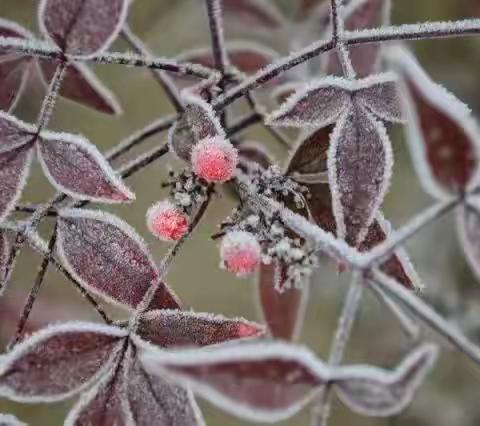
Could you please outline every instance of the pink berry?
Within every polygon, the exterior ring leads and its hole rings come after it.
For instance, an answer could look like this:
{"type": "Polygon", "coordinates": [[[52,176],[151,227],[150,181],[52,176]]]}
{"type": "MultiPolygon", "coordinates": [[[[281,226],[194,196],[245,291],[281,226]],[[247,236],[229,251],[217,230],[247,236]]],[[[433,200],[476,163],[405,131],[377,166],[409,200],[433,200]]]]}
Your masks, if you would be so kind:
{"type": "Polygon", "coordinates": [[[223,238],[220,249],[221,257],[224,265],[229,271],[234,273],[240,277],[245,277],[252,273],[257,267],[261,260],[261,249],[260,245],[253,235],[247,232],[241,231],[234,231],[229,233],[223,238]]]}
{"type": "Polygon", "coordinates": [[[189,219],[187,215],[168,201],[160,201],[148,209],[147,216],[147,225],[150,231],[159,239],[165,241],[178,241],[188,231],[189,223],[189,219]]]}
{"type": "Polygon", "coordinates": [[[219,136],[214,137],[201,140],[193,149],[191,159],[194,173],[208,182],[225,182],[231,179],[234,175],[238,161],[238,153],[234,146],[227,140],[219,136]]]}

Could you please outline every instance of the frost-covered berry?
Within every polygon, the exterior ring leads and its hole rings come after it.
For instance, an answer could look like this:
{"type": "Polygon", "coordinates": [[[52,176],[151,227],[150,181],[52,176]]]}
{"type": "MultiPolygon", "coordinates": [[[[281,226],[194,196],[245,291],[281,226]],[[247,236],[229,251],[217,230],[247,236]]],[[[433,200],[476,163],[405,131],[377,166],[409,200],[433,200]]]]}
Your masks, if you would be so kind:
{"type": "Polygon", "coordinates": [[[235,147],[229,141],[222,137],[217,136],[204,139],[197,144],[193,149],[191,158],[192,168],[195,174],[208,182],[225,182],[231,179],[234,175],[238,162],[238,153],[235,147]]]}
{"type": "Polygon", "coordinates": [[[252,273],[257,267],[261,260],[261,246],[252,234],[244,231],[232,231],[223,238],[220,249],[221,258],[226,269],[240,277],[245,277],[252,273]]]}
{"type": "Polygon", "coordinates": [[[169,201],[160,201],[149,208],[147,212],[147,225],[150,231],[158,238],[164,241],[178,241],[188,230],[189,224],[189,220],[188,216],[169,201]]]}

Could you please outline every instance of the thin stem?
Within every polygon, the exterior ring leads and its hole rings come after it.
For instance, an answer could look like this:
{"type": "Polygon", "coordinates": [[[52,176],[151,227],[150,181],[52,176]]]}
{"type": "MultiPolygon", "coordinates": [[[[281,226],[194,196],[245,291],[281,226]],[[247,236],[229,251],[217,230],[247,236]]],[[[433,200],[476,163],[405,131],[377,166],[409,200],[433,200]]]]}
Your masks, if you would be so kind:
{"type": "MultiPolygon", "coordinates": [[[[222,95],[225,91],[226,87],[225,74],[226,76],[226,68],[228,64],[228,57],[226,52],[225,43],[222,20],[221,0],[205,0],[209,22],[210,35],[215,69],[221,74],[221,78],[219,85],[222,95]]],[[[224,110],[220,115],[220,120],[223,128],[226,126],[226,114],[224,110]]]]}
{"type": "MultiPolygon", "coordinates": [[[[424,22],[421,26],[408,24],[396,26],[392,26],[351,32],[345,31],[343,38],[346,46],[386,41],[430,39],[475,35],[480,33],[480,19],[466,19],[453,22],[424,22]]],[[[335,43],[331,40],[322,40],[312,43],[301,50],[279,59],[250,77],[240,84],[234,87],[223,96],[219,97],[215,103],[215,109],[221,110],[250,91],[270,81],[279,75],[319,55],[335,48],[335,43]]]]}
{"type": "MultiPolygon", "coordinates": [[[[32,288],[28,296],[21,316],[14,336],[9,346],[10,348],[14,346],[22,339],[26,325],[36,299],[38,295],[46,274],[50,261],[50,257],[44,257],[43,259],[32,288]]],[[[48,249],[48,253],[52,253],[57,240],[57,224],[55,226],[53,234],[49,242],[48,249]]]]}
{"type": "Polygon", "coordinates": [[[403,244],[409,239],[415,235],[421,230],[450,212],[462,202],[462,197],[453,199],[438,203],[419,214],[405,226],[397,231],[393,236],[377,246],[367,253],[361,261],[361,268],[368,269],[383,262],[399,248],[403,244]]]}
{"type": "MultiPolygon", "coordinates": [[[[359,273],[354,272],[344,304],[330,352],[329,359],[329,365],[333,366],[337,366],[341,364],[347,344],[349,340],[356,317],[361,303],[363,291],[363,284],[360,279],[359,273]]],[[[312,411],[312,426],[326,426],[329,418],[331,405],[330,392],[331,388],[327,387],[320,395],[319,398],[312,411]]]]}
{"type": "Polygon", "coordinates": [[[480,366],[480,348],[472,342],[462,333],[450,324],[417,296],[390,277],[378,270],[375,270],[373,275],[372,284],[377,286],[382,290],[393,296],[400,302],[406,306],[414,315],[425,323],[433,330],[443,337],[461,352],[471,359],[474,363],[480,366]]]}

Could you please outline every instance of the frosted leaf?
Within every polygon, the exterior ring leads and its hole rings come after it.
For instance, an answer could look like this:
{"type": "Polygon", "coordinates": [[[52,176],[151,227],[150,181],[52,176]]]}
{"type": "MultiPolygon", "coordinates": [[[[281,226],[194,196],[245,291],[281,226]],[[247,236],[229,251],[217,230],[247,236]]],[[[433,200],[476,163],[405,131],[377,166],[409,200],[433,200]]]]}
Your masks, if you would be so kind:
{"type": "Polygon", "coordinates": [[[41,136],[38,141],[38,157],[45,174],[53,186],[58,190],[77,199],[85,199],[100,202],[116,203],[130,201],[135,198],[134,194],[126,187],[96,147],[83,137],[65,133],[42,132],[41,136]]]}
{"type": "MultiPolygon", "coordinates": [[[[58,243],[57,248],[64,264],[82,285],[93,292],[112,302],[128,308],[135,308],[142,299],[147,290],[158,280],[159,275],[145,243],[133,228],[113,215],[98,211],[78,210],[62,210],[58,223],[58,243]]],[[[179,300],[164,282],[160,287],[150,307],[154,309],[179,309],[179,300]]]]}
{"type": "Polygon", "coordinates": [[[425,190],[434,197],[443,198],[447,197],[452,193],[457,194],[469,189],[478,175],[478,130],[469,110],[466,106],[441,86],[432,81],[422,69],[412,54],[403,48],[397,47],[388,50],[390,61],[394,64],[403,78],[404,88],[404,113],[407,120],[407,135],[414,164],[425,190]]]}
{"type": "Polygon", "coordinates": [[[252,29],[258,29],[269,30],[281,27],[285,20],[281,13],[277,8],[274,3],[263,0],[223,0],[222,5],[225,15],[228,20],[228,26],[237,24],[240,29],[245,30],[245,28],[252,29]]]}
{"type": "Polygon", "coordinates": [[[0,222],[2,222],[15,206],[20,197],[27,180],[32,159],[32,146],[25,145],[5,152],[0,152],[0,222]]]}
{"type": "Polygon", "coordinates": [[[146,312],[139,319],[137,334],[147,341],[161,347],[176,347],[203,346],[221,343],[237,339],[259,337],[264,333],[264,328],[259,324],[253,323],[241,318],[227,318],[221,315],[216,315],[173,310],[159,310],[146,312]]]}
{"type": "Polygon", "coordinates": [[[15,416],[7,414],[0,414],[0,426],[28,426],[27,424],[17,419],[15,416]]]}
{"type": "Polygon", "coordinates": [[[169,382],[157,375],[151,375],[146,371],[138,360],[134,358],[128,377],[128,385],[127,394],[132,415],[134,420],[138,426],[160,425],[177,426],[203,426],[205,424],[200,411],[190,391],[169,382]]]}
{"type": "Polygon", "coordinates": [[[9,114],[0,111],[0,154],[7,151],[20,147],[28,143],[33,143],[35,139],[36,128],[24,122],[9,114]]]}
{"type": "MultiPolygon", "coordinates": [[[[98,78],[89,67],[84,64],[78,62],[70,64],[60,90],[60,95],[68,99],[100,112],[111,115],[120,115],[122,111],[121,107],[116,97],[98,78]]],[[[53,76],[58,65],[54,60],[39,61],[40,72],[42,80],[47,87],[53,76]]]]}
{"type": "MultiPolygon", "coordinates": [[[[358,89],[355,93],[355,99],[382,120],[394,122],[403,122],[403,116],[399,89],[398,84],[394,76],[389,73],[376,75],[363,80],[366,87],[358,89]]],[[[362,85],[362,79],[358,84],[362,85]]]]}
{"type": "Polygon", "coordinates": [[[280,291],[276,288],[275,277],[275,268],[282,268],[277,261],[273,261],[270,265],[262,264],[259,271],[257,286],[258,297],[262,317],[267,325],[269,332],[272,337],[289,341],[295,340],[299,337],[303,324],[309,291],[307,284],[300,289],[293,287],[280,291]]]}
{"type": "Polygon", "coordinates": [[[89,391],[84,393],[68,414],[64,424],[66,426],[104,425],[121,426],[133,426],[132,416],[129,407],[127,397],[127,382],[123,359],[117,358],[103,376],[89,391]]]}
{"type": "Polygon", "coordinates": [[[477,279],[480,279],[480,212],[479,208],[480,204],[478,199],[471,198],[473,199],[468,201],[472,204],[461,208],[457,212],[457,226],[458,234],[466,259],[477,279]]]}
{"type": "MultiPolygon", "coordinates": [[[[353,0],[345,9],[344,29],[348,31],[359,30],[382,27],[390,22],[391,4],[391,0],[353,0]]],[[[351,61],[354,69],[359,77],[365,77],[377,71],[380,63],[380,53],[381,47],[380,43],[372,43],[359,46],[349,47],[351,61]]],[[[326,74],[343,75],[342,66],[336,52],[331,52],[324,55],[324,67],[326,74]]]]}
{"type": "Polygon", "coordinates": [[[392,172],[393,159],[390,142],[383,124],[361,108],[355,107],[342,116],[338,122],[332,135],[330,148],[328,154],[328,163],[329,179],[331,187],[333,211],[337,227],[337,235],[351,245],[356,246],[361,242],[381,205],[389,185],[392,172]]]}
{"type": "Polygon", "coordinates": [[[72,322],[48,327],[30,336],[16,346],[6,355],[0,358],[0,394],[5,397],[19,402],[46,402],[63,400],[78,393],[95,381],[108,365],[110,361],[120,350],[126,332],[116,327],[87,323],[72,322]]]}
{"type": "MultiPolygon", "coordinates": [[[[6,49],[0,49],[0,109],[6,111],[12,110],[23,93],[26,85],[31,67],[32,60],[30,58],[6,49]]],[[[31,38],[31,34],[24,28],[15,22],[0,18],[0,37],[5,37],[23,39],[27,39],[31,38]]]]}
{"type": "Polygon", "coordinates": [[[437,348],[429,344],[425,344],[412,352],[406,358],[394,371],[388,371],[368,366],[348,367],[339,368],[334,377],[335,388],[341,400],[351,409],[359,414],[377,417],[386,417],[398,414],[406,408],[412,400],[416,391],[423,382],[426,376],[430,372],[437,357],[437,348]]]}
{"type": "MultiPolygon", "coordinates": [[[[306,173],[314,173],[326,170],[328,158],[328,150],[330,143],[330,136],[333,125],[313,132],[311,136],[307,134],[306,138],[299,146],[287,165],[287,173],[291,174],[302,180],[306,173]]],[[[304,183],[308,190],[306,201],[311,219],[326,231],[336,235],[336,223],[333,215],[330,189],[328,184],[312,184],[304,183]]],[[[409,289],[421,289],[423,285],[404,249],[399,249],[382,264],[381,270],[409,289]]],[[[378,213],[376,219],[370,226],[363,242],[359,247],[359,251],[368,251],[386,240],[391,231],[391,226],[381,213],[378,213]]]]}
{"type": "Polygon", "coordinates": [[[327,172],[327,155],[330,144],[330,136],[333,130],[334,126],[328,126],[311,131],[301,136],[291,157],[288,162],[286,174],[303,181],[301,178],[302,175],[313,175],[327,172]]]}
{"type": "MultiPolygon", "coordinates": [[[[400,248],[381,265],[380,270],[408,289],[420,291],[424,286],[405,250],[400,248]]],[[[371,225],[365,238],[359,247],[360,251],[364,252],[368,251],[386,241],[391,232],[391,224],[385,219],[381,213],[378,213],[376,219],[371,225]]]]}
{"type": "Polygon", "coordinates": [[[88,56],[95,54],[107,48],[117,36],[127,16],[128,0],[42,0],[39,6],[39,26],[44,35],[48,37],[64,52],[71,55],[88,56]]]}
{"type": "MultiPolygon", "coordinates": [[[[237,41],[233,42],[228,42],[225,47],[227,56],[228,64],[237,70],[247,75],[251,75],[261,70],[278,58],[279,54],[270,48],[258,43],[247,41],[237,41]]],[[[214,56],[210,47],[191,50],[183,53],[176,58],[179,63],[187,62],[201,65],[208,68],[215,69],[215,61],[214,56]]],[[[174,74],[173,76],[182,86],[198,81],[198,79],[174,74]]],[[[273,80],[270,84],[278,82],[279,78],[273,80]]]]}
{"type": "Polygon", "coordinates": [[[347,110],[351,103],[350,93],[351,87],[351,83],[347,80],[335,77],[328,77],[308,84],[287,99],[287,101],[277,110],[266,117],[266,121],[267,125],[298,127],[320,127],[325,126],[334,122],[347,110]]]}
{"type": "Polygon", "coordinates": [[[142,361],[150,373],[162,376],[166,375],[190,388],[195,393],[221,408],[239,417],[249,420],[275,422],[291,417],[313,399],[319,386],[324,385],[329,379],[329,371],[307,348],[280,343],[271,343],[255,344],[246,343],[237,345],[221,345],[203,349],[178,351],[167,353],[159,351],[148,351],[144,353],[142,361]]]}
{"type": "Polygon", "coordinates": [[[168,143],[170,148],[179,158],[189,162],[193,147],[202,140],[208,137],[220,136],[225,137],[225,134],[211,106],[200,98],[189,95],[186,99],[187,103],[185,110],[180,118],[171,128],[168,135],[168,143]]]}

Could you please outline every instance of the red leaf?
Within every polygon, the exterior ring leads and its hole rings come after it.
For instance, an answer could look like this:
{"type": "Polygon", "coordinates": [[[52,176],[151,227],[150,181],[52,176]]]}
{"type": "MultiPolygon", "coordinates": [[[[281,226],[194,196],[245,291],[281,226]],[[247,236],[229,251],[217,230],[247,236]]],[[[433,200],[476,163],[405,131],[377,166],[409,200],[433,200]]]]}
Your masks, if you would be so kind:
{"type": "Polygon", "coordinates": [[[39,7],[40,30],[47,36],[64,52],[72,55],[87,56],[97,53],[107,48],[117,36],[126,18],[129,1],[125,0],[42,0],[39,7]]]}
{"type": "Polygon", "coordinates": [[[20,197],[28,176],[32,159],[32,146],[25,145],[2,153],[0,150],[0,222],[2,222],[15,206],[20,197]]]}
{"type": "Polygon", "coordinates": [[[0,360],[0,394],[12,400],[27,402],[56,401],[65,399],[79,392],[93,382],[106,367],[119,350],[126,333],[119,328],[87,323],[77,323],[73,322],[49,327],[34,334],[19,344],[0,360]]]}
{"type": "MultiPolygon", "coordinates": [[[[78,63],[74,63],[69,66],[66,76],[63,80],[60,95],[68,99],[103,113],[111,115],[120,115],[122,111],[121,107],[116,97],[96,76],[86,64],[78,63]]],[[[42,79],[47,87],[53,76],[57,67],[56,61],[39,61],[42,79]]]]}
{"type": "Polygon", "coordinates": [[[42,132],[41,136],[38,141],[38,157],[45,174],[56,189],[78,199],[86,199],[94,201],[116,203],[134,200],[135,196],[123,183],[95,146],[82,137],[64,133],[42,132]]]}
{"type": "Polygon", "coordinates": [[[184,389],[169,382],[158,376],[153,376],[148,374],[141,365],[139,361],[135,359],[129,373],[127,394],[133,418],[138,426],[148,426],[153,424],[173,426],[203,426],[205,423],[198,407],[190,391],[184,389]]]}
{"type": "Polygon", "coordinates": [[[359,88],[355,93],[355,101],[363,106],[383,121],[398,122],[403,122],[402,106],[400,93],[396,79],[390,73],[386,73],[373,76],[364,80],[360,80],[359,84],[364,87],[359,88]]]}
{"type": "Polygon", "coordinates": [[[168,136],[168,143],[170,148],[179,158],[189,162],[193,147],[204,138],[211,137],[219,135],[224,136],[225,134],[218,119],[216,117],[212,107],[200,98],[191,95],[186,98],[187,104],[181,117],[170,129],[168,136]]]}
{"type": "Polygon", "coordinates": [[[304,285],[302,289],[292,288],[285,289],[281,291],[276,287],[275,268],[280,267],[275,264],[268,265],[262,264],[260,268],[259,275],[258,284],[257,284],[262,314],[272,337],[290,341],[295,340],[298,336],[301,330],[303,324],[308,295],[308,286],[304,285]]]}
{"type": "Polygon", "coordinates": [[[85,393],[69,413],[64,424],[66,426],[83,426],[87,425],[110,426],[128,426],[133,424],[131,414],[126,396],[126,391],[128,382],[125,376],[124,362],[117,358],[108,371],[95,386],[85,393]]]}
{"type": "MultiPolygon", "coordinates": [[[[142,299],[145,293],[158,279],[158,273],[144,241],[136,234],[135,230],[119,219],[109,214],[102,212],[82,210],[64,210],[58,222],[58,249],[64,264],[69,270],[85,287],[107,299],[124,307],[135,308],[142,299]]],[[[170,290],[166,284],[162,284],[151,305],[151,309],[179,309],[179,302],[175,294],[170,290]]]]}
{"type": "MultiPolygon", "coordinates": [[[[345,14],[345,29],[349,31],[373,28],[378,28],[386,25],[390,22],[391,4],[391,0],[354,0],[346,7],[345,14]]],[[[350,47],[350,56],[354,69],[359,77],[365,77],[377,71],[379,67],[380,57],[379,53],[381,48],[379,43],[374,43],[361,46],[350,47]]],[[[325,66],[326,74],[343,75],[342,67],[336,52],[331,52],[325,55],[325,66]]]]}
{"type": "Polygon", "coordinates": [[[13,116],[0,111],[0,154],[20,147],[36,140],[36,127],[27,124],[13,116]]]}
{"type": "Polygon", "coordinates": [[[174,310],[175,311],[163,310],[150,311],[142,315],[139,321],[137,333],[145,340],[162,347],[204,346],[226,342],[232,340],[253,337],[257,337],[263,334],[264,330],[262,326],[239,318],[231,319],[218,315],[206,314],[174,310]]]}
{"type": "Polygon", "coordinates": [[[350,87],[351,83],[345,79],[333,77],[329,77],[315,82],[305,86],[299,90],[286,101],[278,110],[267,116],[266,123],[270,125],[298,127],[323,127],[336,121],[351,105],[350,87]]]}
{"type": "MultiPolygon", "coordinates": [[[[305,181],[304,173],[310,174],[321,173],[327,169],[328,153],[330,142],[330,136],[333,126],[329,126],[315,131],[301,140],[287,167],[287,174],[298,177],[300,181],[305,181]]],[[[311,217],[322,229],[336,235],[336,225],[332,209],[330,189],[328,184],[313,184],[305,183],[309,190],[309,196],[306,200],[311,217]]],[[[408,289],[418,289],[422,287],[421,282],[406,253],[402,249],[398,251],[382,264],[381,269],[388,275],[394,278],[408,289]]],[[[385,240],[390,232],[390,225],[380,213],[370,227],[364,240],[359,247],[359,251],[368,251],[385,240]]]]}
{"type": "MultiPolygon", "coordinates": [[[[387,275],[395,279],[395,281],[412,290],[421,290],[423,285],[408,256],[403,249],[399,249],[383,263],[380,268],[387,275]]],[[[382,214],[378,213],[375,222],[371,225],[365,238],[359,247],[359,251],[366,252],[385,241],[391,232],[391,224],[384,218],[382,214]]]]}
{"type": "Polygon", "coordinates": [[[284,19],[281,13],[273,3],[260,0],[223,0],[222,4],[224,13],[228,19],[229,17],[228,26],[235,25],[244,30],[258,29],[271,30],[279,27],[284,23],[284,19]]]}
{"type": "Polygon", "coordinates": [[[400,413],[410,404],[416,391],[432,368],[437,357],[438,351],[434,345],[426,344],[415,350],[393,371],[387,371],[372,367],[347,367],[339,368],[333,379],[337,393],[342,401],[350,408],[357,413],[368,416],[383,417],[392,416],[400,413]]]}
{"type": "Polygon", "coordinates": [[[330,136],[335,126],[328,126],[308,133],[297,143],[297,147],[294,151],[292,156],[288,163],[286,174],[291,176],[300,182],[305,183],[325,183],[327,178],[327,162],[330,136]]]}
{"type": "Polygon", "coordinates": [[[478,172],[479,165],[478,156],[478,133],[476,125],[468,108],[456,98],[442,87],[433,82],[422,69],[412,54],[404,49],[398,48],[389,52],[391,61],[395,64],[404,80],[405,86],[405,97],[404,112],[407,119],[407,134],[415,166],[425,188],[431,195],[442,198],[450,194],[462,193],[470,188],[475,182],[478,172]]]}
{"type": "Polygon", "coordinates": [[[390,142],[383,124],[359,107],[353,107],[348,113],[344,114],[337,124],[333,133],[328,155],[328,168],[333,204],[333,210],[337,227],[337,235],[351,245],[356,247],[363,239],[381,205],[389,185],[392,171],[393,159],[390,142]]]}
{"type": "Polygon", "coordinates": [[[161,375],[168,374],[172,379],[184,384],[213,404],[247,420],[275,422],[285,419],[293,415],[306,405],[316,395],[315,391],[329,379],[329,373],[325,366],[310,352],[305,348],[280,343],[246,344],[219,346],[206,349],[179,351],[167,354],[161,351],[147,351],[143,358],[144,363],[151,374],[161,375]]]}

